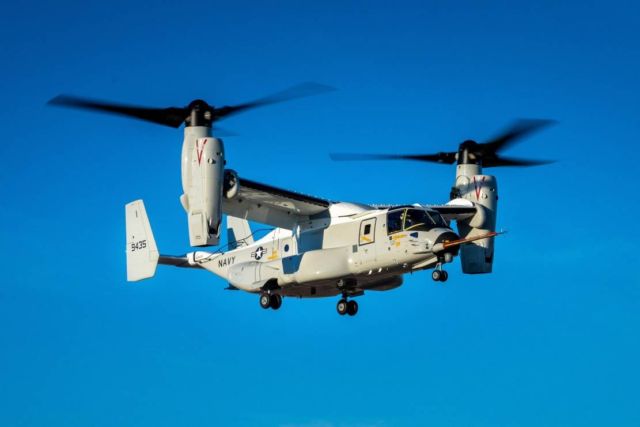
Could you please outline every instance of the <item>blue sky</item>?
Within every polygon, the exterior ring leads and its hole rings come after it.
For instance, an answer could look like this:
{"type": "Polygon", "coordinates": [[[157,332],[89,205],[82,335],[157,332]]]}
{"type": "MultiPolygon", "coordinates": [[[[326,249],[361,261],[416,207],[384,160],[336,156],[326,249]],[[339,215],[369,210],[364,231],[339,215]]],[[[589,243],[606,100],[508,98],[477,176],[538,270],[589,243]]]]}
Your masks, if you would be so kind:
{"type": "Polygon", "coordinates": [[[635,165],[639,150],[640,49],[637,31],[640,12],[635,2],[246,2],[8,2],[0,14],[1,79],[0,255],[4,279],[0,281],[0,426],[220,425],[279,426],[639,426],[640,288],[637,248],[635,165]],[[338,317],[334,299],[286,300],[278,312],[260,310],[256,296],[224,291],[225,282],[202,272],[161,268],[153,280],[137,284],[125,283],[124,203],[144,197],[161,252],[182,253],[188,249],[186,221],[178,199],[181,131],[123,119],[44,107],[48,98],[65,93],[157,106],[182,105],[197,97],[219,104],[244,101],[309,79],[334,86],[336,92],[247,113],[222,123],[240,135],[226,140],[227,162],[243,176],[330,199],[379,203],[446,202],[454,169],[424,164],[331,163],[330,151],[405,152],[450,151],[464,138],[487,139],[516,117],[553,118],[559,123],[510,150],[508,154],[560,160],[553,165],[526,169],[494,169],[500,187],[499,226],[510,231],[498,240],[494,275],[463,276],[456,261],[446,285],[434,285],[427,272],[407,277],[404,287],[385,293],[371,293],[360,299],[360,313],[354,318],[338,317]]]}

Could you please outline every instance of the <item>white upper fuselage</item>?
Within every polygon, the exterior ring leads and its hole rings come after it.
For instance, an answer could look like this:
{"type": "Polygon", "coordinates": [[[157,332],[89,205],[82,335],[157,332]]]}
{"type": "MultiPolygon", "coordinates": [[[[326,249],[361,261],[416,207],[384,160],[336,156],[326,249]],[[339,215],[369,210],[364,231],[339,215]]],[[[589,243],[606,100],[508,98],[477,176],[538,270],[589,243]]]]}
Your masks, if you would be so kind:
{"type": "Polygon", "coordinates": [[[299,224],[292,230],[276,228],[256,242],[227,252],[219,253],[196,252],[189,255],[190,263],[197,264],[223,278],[236,288],[251,292],[259,292],[266,287],[278,287],[280,294],[304,297],[334,295],[345,291],[356,292],[368,289],[385,290],[401,285],[401,275],[406,272],[432,267],[439,262],[438,257],[430,250],[439,238],[446,235],[449,240],[455,240],[456,236],[437,213],[429,212],[437,221],[427,225],[415,221],[416,215],[426,217],[420,221],[430,220],[427,208],[415,206],[379,209],[368,206],[349,203],[335,203],[330,206],[328,213],[299,224]],[[396,223],[401,218],[402,224],[396,223]]]}

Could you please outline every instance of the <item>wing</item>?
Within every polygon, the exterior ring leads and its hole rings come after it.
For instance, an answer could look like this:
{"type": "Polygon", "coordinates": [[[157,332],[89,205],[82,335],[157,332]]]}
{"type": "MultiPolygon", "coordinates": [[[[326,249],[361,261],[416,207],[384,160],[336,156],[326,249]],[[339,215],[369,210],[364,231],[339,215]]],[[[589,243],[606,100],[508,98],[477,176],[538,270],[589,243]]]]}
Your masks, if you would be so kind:
{"type": "Polygon", "coordinates": [[[463,219],[472,217],[477,211],[473,203],[464,199],[455,199],[444,205],[438,205],[428,206],[429,208],[434,210],[441,214],[447,221],[463,219]]]}
{"type": "Polygon", "coordinates": [[[243,178],[238,178],[239,191],[232,199],[223,199],[223,213],[232,216],[287,229],[293,229],[299,223],[309,219],[313,216],[328,212],[331,202],[327,200],[271,186],[243,178]]]}

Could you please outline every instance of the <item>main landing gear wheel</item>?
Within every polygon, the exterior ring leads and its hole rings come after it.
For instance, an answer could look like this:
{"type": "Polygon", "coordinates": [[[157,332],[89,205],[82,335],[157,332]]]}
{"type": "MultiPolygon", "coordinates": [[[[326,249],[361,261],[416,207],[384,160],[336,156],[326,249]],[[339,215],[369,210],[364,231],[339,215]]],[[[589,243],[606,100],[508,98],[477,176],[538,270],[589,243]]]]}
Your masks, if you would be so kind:
{"type": "Polygon", "coordinates": [[[268,309],[271,305],[271,297],[269,294],[265,293],[263,294],[261,294],[259,302],[260,302],[260,306],[264,309],[268,309]]]}
{"type": "Polygon", "coordinates": [[[349,305],[347,300],[346,299],[342,299],[338,301],[336,308],[337,308],[337,312],[341,315],[343,315],[347,314],[349,305]]]}
{"type": "Polygon", "coordinates": [[[271,296],[271,307],[273,310],[277,310],[281,307],[282,303],[282,296],[278,294],[274,294],[272,295],[271,296]]]}
{"type": "Polygon", "coordinates": [[[347,314],[351,316],[355,316],[357,314],[358,310],[358,305],[356,301],[352,300],[347,302],[347,314]]]}
{"type": "Polygon", "coordinates": [[[336,308],[339,314],[342,315],[349,314],[347,315],[353,316],[357,314],[358,310],[358,306],[357,302],[353,300],[349,301],[342,299],[338,301],[336,308]]]}
{"type": "Polygon", "coordinates": [[[448,274],[446,271],[437,269],[432,271],[432,279],[437,282],[446,282],[448,278],[448,274]]]}
{"type": "Polygon", "coordinates": [[[282,304],[282,296],[278,294],[273,294],[263,293],[260,297],[260,306],[264,309],[272,308],[272,309],[276,310],[280,308],[282,304]]]}

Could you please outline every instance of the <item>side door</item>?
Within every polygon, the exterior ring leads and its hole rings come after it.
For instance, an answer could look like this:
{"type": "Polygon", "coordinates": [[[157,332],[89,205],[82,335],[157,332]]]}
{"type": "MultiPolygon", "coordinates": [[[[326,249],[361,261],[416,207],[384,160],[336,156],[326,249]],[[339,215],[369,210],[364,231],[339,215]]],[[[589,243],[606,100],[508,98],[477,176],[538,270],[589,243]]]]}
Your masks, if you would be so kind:
{"type": "Polygon", "coordinates": [[[359,229],[358,244],[358,250],[360,262],[363,265],[375,262],[376,258],[376,246],[375,242],[376,234],[376,218],[372,218],[361,221],[359,229]]]}

